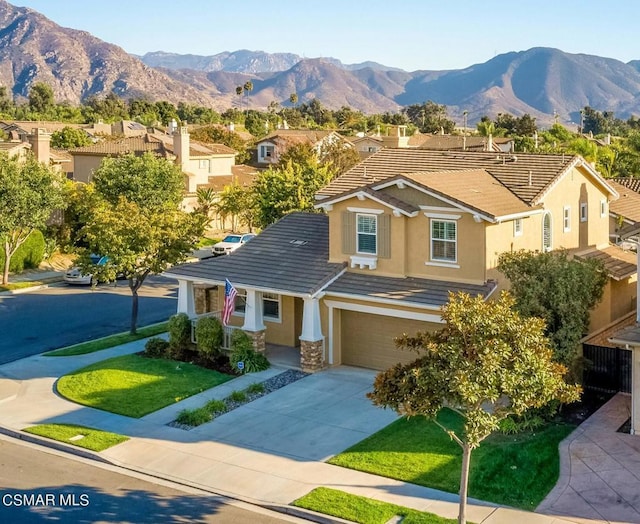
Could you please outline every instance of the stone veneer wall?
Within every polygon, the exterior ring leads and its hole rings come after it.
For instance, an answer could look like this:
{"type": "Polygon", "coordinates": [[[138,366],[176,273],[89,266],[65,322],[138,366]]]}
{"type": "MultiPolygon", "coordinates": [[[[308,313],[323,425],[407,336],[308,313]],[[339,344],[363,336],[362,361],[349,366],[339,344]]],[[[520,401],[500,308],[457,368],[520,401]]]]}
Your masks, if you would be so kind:
{"type": "Polygon", "coordinates": [[[245,331],[252,341],[253,347],[255,351],[264,353],[266,349],[266,330],[259,331],[245,331]]]}
{"type": "Polygon", "coordinates": [[[194,286],[195,313],[199,315],[208,312],[218,310],[218,290],[217,286],[210,287],[200,286],[194,286]]]}
{"type": "Polygon", "coordinates": [[[304,372],[313,372],[320,371],[324,366],[324,355],[323,340],[315,341],[306,341],[302,340],[300,347],[301,355],[300,359],[301,363],[301,367],[304,372]]]}

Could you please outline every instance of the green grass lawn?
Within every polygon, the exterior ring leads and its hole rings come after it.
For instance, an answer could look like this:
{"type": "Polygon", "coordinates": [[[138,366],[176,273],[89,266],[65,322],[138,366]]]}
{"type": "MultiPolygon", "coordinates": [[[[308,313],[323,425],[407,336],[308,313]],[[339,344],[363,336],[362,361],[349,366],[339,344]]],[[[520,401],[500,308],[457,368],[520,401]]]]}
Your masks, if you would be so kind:
{"type": "Polygon", "coordinates": [[[215,245],[215,244],[221,240],[218,239],[214,239],[206,237],[202,237],[198,243],[196,248],[201,248],[215,245]]]}
{"type": "Polygon", "coordinates": [[[9,291],[40,286],[50,282],[51,280],[47,281],[45,278],[45,280],[33,281],[22,281],[5,284],[0,286],[0,292],[9,291]]]}
{"type": "Polygon", "coordinates": [[[315,489],[308,494],[293,502],[293,505],[299,507],[363,524],[384,524],[395,516],[403,516],[402,524],[455,524],[457,520],[446,519],[430,513],[422,512],[412,509],[351,494],[337,490],[322,487],[315,489]]]}
{"type": "Polygon", "coordinates": [[[128,332],[121,333],[67,347],[51,351],[44,354],[44,356],[54,357],[73,356],[91,353],[141,339],[157,335],[167,331],[167,322],[161,323],[139,328],[136,335],[132,335],[128,332]]]}
{"type": "Polygon", "coordinates": [[[80,404],[127,416],[138,418],[230,380],[234,377],[187,363],[162,359],[151,359],[133,354],[108,359],[77,370],[60,378],[57,383],[57,390],[64,397],[80,404]]]}
{"type": "MultiPolygon", "coordinates": [[[[559,473],[558,444],[576,427],[562,424],[550,424],[541,430],[514,435],[492,434],[472,453],[469,492],[470,497],[529,510],[533,510],[553,487],[557,481],[559,473]]],[[[461,448],[435,424],[419,416],[409,419],[401,419],[331,459],[330,463],[454,493],[459,492],[459,480],[461,465],[461,448]]],[[[462,428],[462,418],[446,408],[438,417],[446,426],[462,428]]]]}
{"type": "Polygon", "coordinates": [[[44,424],[25,428],[23,431],[87,449],[94,451],[101,451],[130,439],[126,436],[82,426],[67,424],[44,424]],[[81,435],[84,438],[76,438],[81,435]]]}

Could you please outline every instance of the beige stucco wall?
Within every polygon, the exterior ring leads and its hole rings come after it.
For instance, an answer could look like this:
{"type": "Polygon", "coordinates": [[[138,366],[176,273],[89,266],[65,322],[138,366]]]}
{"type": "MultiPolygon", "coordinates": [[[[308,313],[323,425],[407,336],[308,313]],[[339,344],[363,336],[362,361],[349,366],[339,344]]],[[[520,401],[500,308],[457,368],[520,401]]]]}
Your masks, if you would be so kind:
{"type": "Polygon", "coordinates": [[[220,175],[232,175],[232,168],[235,164],[235,155],[232,154],[228,155],[221,155],[211,156],[193,157],[183,163],[182,170],[189,174],[188,181],[188,192],[195,192],[198,185],[207,184],[209,176],[220,175]],[[200,167],[201,160],[207,165],[200,167]]]}
{"type": "Polygon", "coordinates": [[[589,333],[593,332],[611,323],[636,309],[637,279],[637,274],[631,277],[618,281],[609,279],[603,293],[602,299],[591,312],[590,318],[589,333]]]}
{"type": "Polygon", "coordinates": [[[98,169],[104,157],[103,156],[85,155],[73,155],[74,161],[74,173],[73,177],[75,181],[86,183],[88,183],[92,181],[94,171],[98,169]]]}

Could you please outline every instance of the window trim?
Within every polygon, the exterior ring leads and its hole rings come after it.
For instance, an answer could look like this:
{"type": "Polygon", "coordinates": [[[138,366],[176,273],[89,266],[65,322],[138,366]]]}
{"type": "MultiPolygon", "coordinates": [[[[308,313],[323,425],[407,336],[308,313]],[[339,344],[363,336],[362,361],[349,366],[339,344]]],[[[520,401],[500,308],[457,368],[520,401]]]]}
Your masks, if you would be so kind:
{"type": "MultiPolygon", "coordinates": [[[[268,293],[262,292],[263,309],[263,321],[267,322],[282,323],[282,295],[274,293],[268,293]],[[265,294],[277,297],[278,311],[278,316],[268,315],[264,313],[265,310],[264,305],[265,300],[276,302],[276,299],[272,298],[265,298],[265,294]]],[[[243,288],[237,288],[237,293],[234,310],[231,316],[244,317],[245,313],[247,290],[243,288]],[[243,309],[237,309],[240,304],[243,309]]]]}
{"type": "Polygon", "coordinates": [[[436,218],[431,218],[429,227],[430,231],[430,262],[433,263],[448,264],[453,265],[458,263],[458,251],[457,247],[458,233],[457,221],[455,220],[436,218]],[[454,240],[436,238],[434,240],[433,229],[435,223],[446,223],[453,224],[455,236],[454,240]],[[434,241],[449,243],[454,243],[454,248],[455,256],[453,259],[447,258],[439,258],[434,256],[434,241]]]}
{"type": "Polygon", "coordinates": [[[356,254],[361,255],[377,256],[378,252],[378,219],[376,214],[366,213],[356,213],[355,229],[356,237],[356,254]],[[361,217],[372,218],[374,222],[375,226],[375,232],[373,233],[363,232],[359,231],[359,220],[361,217]],[[369,251],[361,251],[359,241],[360,235],[364,235],[375,238],[374,239],[375,248],[373,252],[369,251]]]}
{"type": "Polygon", "coordinates": [[[282,295],[274,293],[266,293],[262,292],[263,310],[263,317],[264,321],[275,322],[282,323],[282,295]],[[277,303],[278,314],[277,316],[269,315],[265,313],[265,301],[273,302],[277,303]],[[276,298],[265,297],[265,295],[272,295],[276,298]]]}
{"type": "Polygon", "coordinates": [[[583,202],[581,203],[580,204],[580,222],[583,223],[588,221],[588,203],[584,202],[583,202]]]}
{"type": "Polygon", "coordinates": [[[523,219],[521,218],[515,218],[513,222],[513,236],[516,237],[523,236],[523,219]]]}
{"type": "Polygon", "coordinates": [[[563,232],[570,232],[571,230],[571,207],[569,206],[564,206],[563,209],[563,232]]]}

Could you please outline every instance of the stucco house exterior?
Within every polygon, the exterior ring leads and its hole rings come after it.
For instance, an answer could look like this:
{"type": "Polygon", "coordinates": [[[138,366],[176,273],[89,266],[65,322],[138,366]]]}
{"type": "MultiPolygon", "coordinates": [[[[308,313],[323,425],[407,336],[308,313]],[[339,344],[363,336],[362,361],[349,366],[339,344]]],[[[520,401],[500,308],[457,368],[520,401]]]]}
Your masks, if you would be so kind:
{"type": "Polygon", "coordinates": [[[256,144],[257,154],[256,161],[259,166],[267,167],[278,163],[282,154],[293,145],[300,144],[310,144],[319,154],[323,146],[338,142],[344,143],[346,147],[354,147],[351,143],[344,139],[340,134],[335,131],[325,130],[304,130],[281,129],[271,133],[260,140],[256,144]]]}
{"type": "MultiPolygon", "coordinates": [[[[179,281],[179,310],[192,316],[221,309],[224,278],[228,278],[244,297],[231,321],[252,335],[258,350],[268,343],[299,346],[302,369],[313,371],[328,365],[345,364],[383,370],[396,362],[411,360],[416,356],[395,350],[393,339],[400,334],[441,328],[440,308],[448,301],[448,292],[462,291],[487,298],[509,285],[496,268],[500,253],[514,249],[545,250],[564,248],[585,256],[600,256],[614,271],[621,255],[609,245],[609,205],[619,194],[581,156],[497,154],[493,152],[455,152],[385,147],[318,192],[316,207],[325,214],[294,213],[280,220],[230,256],[174,267],[165,273],[179,281]]],[[[596,330],[632,308],[630,300],[613,312],[611,299],[593,313],[592,328],[596,330]]],[[[611,276],[609,296],[634,296],[636,287],[635,268],[632,274],[611,276]]]]}

